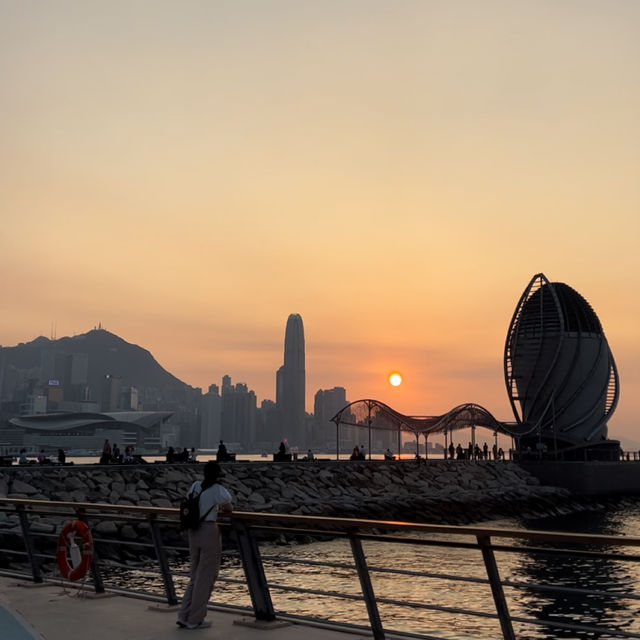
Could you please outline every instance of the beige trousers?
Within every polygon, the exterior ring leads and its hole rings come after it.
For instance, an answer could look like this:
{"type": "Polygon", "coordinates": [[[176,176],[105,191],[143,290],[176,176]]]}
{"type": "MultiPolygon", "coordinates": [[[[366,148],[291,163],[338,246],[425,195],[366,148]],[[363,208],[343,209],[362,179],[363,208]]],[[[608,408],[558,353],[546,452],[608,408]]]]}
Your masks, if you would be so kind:
{"type": "Polygon", "coordinates": [[[188,624],[198,624],[205,619],[207,612],[207,604],[211,595],[215,581],[218,575],[221,561],[221,546],[220,535],[217,523],[213,522],[204,522],[195,530],[189,531],[189,544],[191,564],[190,575],[190,580],[183,596],[182,603],[178,618],[182,622],[188,624]]]}

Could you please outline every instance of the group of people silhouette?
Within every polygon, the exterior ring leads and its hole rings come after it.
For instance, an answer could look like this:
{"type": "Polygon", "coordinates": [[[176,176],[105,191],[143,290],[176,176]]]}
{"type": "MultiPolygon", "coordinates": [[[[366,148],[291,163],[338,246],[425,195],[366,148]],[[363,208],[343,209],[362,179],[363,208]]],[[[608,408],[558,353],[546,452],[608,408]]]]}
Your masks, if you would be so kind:
{"type": "Polygon", "coordinates": [[[475,447],[472,442],[469,442],[467,447],[463,448],[459,443],[455,447],[452,441],[448,448],[448,457],[447,454],[447,449],[445,449],[445,458],[461,460],[504,460],[504,450],[495,443],[490,450],[486,441],[481,448],[476,442],[475,447]]]}
{"type": "Polygon", "coordinates": [[[167,463],[186,462],[196,462],[197,455],[195,448],[191,448],[191,451],[187,448],[181,449],[180,448],[174,449],[174,447],[170,446],[167,451],[165,459],[167,463]]]}
{"type": "Polygon", "coordinates": [[[142,463],[146,462],[140,456],[135,454],[135,448],[131,445],[125,447],[124,452],[122,452],[116,443],[110,444],[109,440],[105,439],[102,452],[100,459],[100,464],[121,464],[142,463]]]}
{"type": "Polygon", "coordinates": [[[365,445],[361,443],[360,447],[356,446],[355,445],[349,460],[365,460],[367,455],[367,451],[365,445]]]}

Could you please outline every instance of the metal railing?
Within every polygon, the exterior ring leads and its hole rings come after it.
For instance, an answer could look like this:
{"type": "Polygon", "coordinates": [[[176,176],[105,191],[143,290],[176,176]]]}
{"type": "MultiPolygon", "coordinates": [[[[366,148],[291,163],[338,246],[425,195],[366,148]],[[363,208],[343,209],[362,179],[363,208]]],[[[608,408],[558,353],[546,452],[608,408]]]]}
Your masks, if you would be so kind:
{"type": "MultiPolygon", "coordinates": [[[[252,612],[257,620],[266,621],[287,618],[310,622],[318,619],[274,608],[271,592],[302,594],[365,602],[369,626],[375,640],[384,640],[385,634],[434,640],[441,637],[422,630],[393,629],[383,623],[379,605],[414,611],[445,613],[456,618],[491,619],[499,627],[501,638],[516,639],[514,624],[577,632],[576,637],[613,637],[640,638],[640,632],[623,626],[614,627],[566,619],[551,613],[548,618],[520,616],[511,613],[505,590],[575,598],[584,602],[595,597],[615,601],[640,602],[640,595],[618,589],[607,589],[501,578],[497,557],[514,554],[532,557],[563,558],[572,562],[601,561],[638,564],[640,555],[632,553],[640,544],[640,538],[602,535],[585,535],[467,526],[428,525],[385,521],[244,512],[236,512],[222,523],[228,543],[225,554],[241,562],[245,580],[220,575],[219,581],[245,585],[250,599],[252,612]],[[454,549],[461,553],[471,549],[480,553],[484,570],[483,575],[473,575],[462,562],[455,572],[421,570],[419,566],[407,569],[369,565],[363,544],[428,546],[441,550],[454,549]],[[478,609],[375,595],[375,578],[382,575],[398,580],[428,579],[488,587],[488,605],[478,609]],[[275,556],[263,552],[260,543],[283,535],[293,537],[311,536],[315,539],[342,538],[348,542],[351,558],[344,562],[316,559],[275,556]],[[357,576],[358,593],[312,588],[269,580],[266,567],[285,564],[295,567],[306,566],[325,571],[350,570],[357,576]]],[[[0,573],[27,578],[35,582],[55,579],[55,556],[59,528],[51,523],[78,517],[93,528],[97,552],[91,567],[90,583],[98,594],[107,590],[128,591],[121,586],[107,585],[114,568],[131,569],[130,564],[114,561],[106,562],[101,556],[101,547],[118,546],[141,555],[150,554],[156,558],[136,565],[136,570],[161,577],[162,592],[147,592],[147,596],[174,606],[179,603],[173,578],[185,579],[187,573],[176,566],[176,557],[185,558],[186,547],[178,532],[177,509],[73,502],[57,502],[0,497],[0,512],[7,514],[0,528],[0,551],[4,557],[22,557],[22,568],[0,569],[0,573]],[[115,522],[122,526],[131,525],[149,531],[143,540],[122,540],[100,534],[99,523],[115,522]],[[12,537],[20,536],[24,549],[6,547],[12,537]]],[[[338,628],[367,629],[365,625],[327,620],[338,628]]],[[[235,610],[249,611],[248,607],[234,606],[235,610]]]]}

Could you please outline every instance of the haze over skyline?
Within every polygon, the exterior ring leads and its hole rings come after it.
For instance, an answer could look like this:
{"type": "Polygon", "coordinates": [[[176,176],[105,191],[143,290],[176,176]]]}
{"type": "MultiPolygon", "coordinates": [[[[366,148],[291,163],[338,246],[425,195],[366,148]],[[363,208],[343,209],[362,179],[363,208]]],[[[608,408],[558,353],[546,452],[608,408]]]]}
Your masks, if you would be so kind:
{"type": "Polygon", "coordinates": [[[535,272],[570,285],[589,301],[600,318],[620,372],[621,399],[609,431],[638,440],[637,417],[640,412],[640,251],[640,4],[631,1],[593,2],[283,2],[26,3],[0,0],[0,144],[2,345],[11,346],[56,331],[58,337],[85,332],[97,325],[149,350],[164,368],[192,386],[206,388],[226,374],[255,390],[259,399],[275,399],[275,372],[281,365],[286,318],[293,312],[303,316],[306,341],[306,409],[311,412],[316,389],[343,385],[350,400],[374,397],[407,414],[439,414],[463,402],[478,402],[503,421],[512,419],[503,378],[502,359],[506,331],[520,294],[535,272]],[[386,379],[392,369],[403,373],[404,384],[392,388],[386,379]]]}

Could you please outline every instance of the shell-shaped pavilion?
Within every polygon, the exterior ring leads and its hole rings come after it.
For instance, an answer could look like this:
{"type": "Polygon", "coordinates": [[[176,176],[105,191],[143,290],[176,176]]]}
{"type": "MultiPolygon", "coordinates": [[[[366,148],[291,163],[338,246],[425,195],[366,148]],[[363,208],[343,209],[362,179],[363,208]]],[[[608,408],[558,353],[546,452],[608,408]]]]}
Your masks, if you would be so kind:
{"type": "Polygon", "coordinates": [[[534,276],[519,299],[508,330],[504,354],[504,375],[510,402],[518,424],[523,444],[528,440],[546,443],[550,450],[598,443],[607,439],[607,423],[616,408],[619,396],[619,381],[615,362],[597,315],[587,301],[576,291],[564,283],[551,282],[541,273],[534,276]]]}

